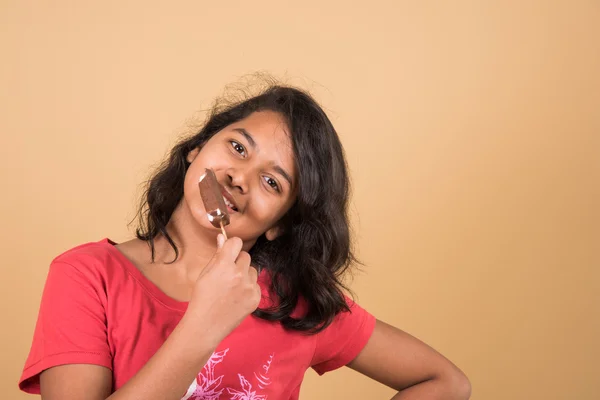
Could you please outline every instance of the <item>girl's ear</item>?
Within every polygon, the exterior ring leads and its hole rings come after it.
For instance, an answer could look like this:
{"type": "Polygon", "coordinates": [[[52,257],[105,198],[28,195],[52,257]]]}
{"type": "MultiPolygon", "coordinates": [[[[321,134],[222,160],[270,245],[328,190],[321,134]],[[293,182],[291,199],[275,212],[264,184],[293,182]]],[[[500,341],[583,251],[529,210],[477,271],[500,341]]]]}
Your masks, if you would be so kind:
{"type": "Polygon", "coordinates": [[[276,225],[265,232],[265,236],[269,241],[273,241],[283,233],[283,229],[278,225],[276,225]]]}
{"type": "Polygon", "coordinates": [[[194,160],[198,154],[200,150],[200,147],[196,147],[195,149],[191,150],[188,154],[186,158],[187,162],[191,164],[194,160]]]}

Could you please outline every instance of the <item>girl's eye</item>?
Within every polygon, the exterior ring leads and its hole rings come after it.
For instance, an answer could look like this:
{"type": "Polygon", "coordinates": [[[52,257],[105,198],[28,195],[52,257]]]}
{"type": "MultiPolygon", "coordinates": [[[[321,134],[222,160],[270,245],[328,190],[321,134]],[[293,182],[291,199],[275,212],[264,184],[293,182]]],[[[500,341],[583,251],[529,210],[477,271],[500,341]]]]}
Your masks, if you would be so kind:
{"type": "Polygon", "coordinates": [[[236,152],[238,152],[240,155],[245,156],[245,150],[244,146],[237,142],[232,140],[230,143],[236,152]]]}
{"type": "Polygon", "coordinates": [[[265,180],[269,186],[270,186],[274,189],[279,192],[280,191],[278,183],[272,178],[267,176],[266,175],[265,180]]]}

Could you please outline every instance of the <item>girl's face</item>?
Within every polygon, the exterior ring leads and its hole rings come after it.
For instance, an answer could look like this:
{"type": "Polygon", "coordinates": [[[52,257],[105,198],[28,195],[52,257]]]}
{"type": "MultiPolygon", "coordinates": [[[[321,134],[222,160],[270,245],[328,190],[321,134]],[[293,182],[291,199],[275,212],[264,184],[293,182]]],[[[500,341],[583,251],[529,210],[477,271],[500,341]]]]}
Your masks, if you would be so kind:
{"type": "Polygon", "coordinates": [[[261,111],[253,113],[246,118],[224,128],[207,141],[201,149],[195,149],[189,153],[187,159],[191,164],[186,174],[184,185],[184,204],[191,216],[194,223],[203,228],[218,232],[207,219],[206,212],[198,187],[199,178],[203,175],[205,168],[213,168],[224,195],[230,216],[230,223],[226,228],[228,235],[240,237],[246,244],[245,249],[251,247],[259,236],[266,232],[267,239],[272,240],[282,233],[276,224],[291,207],[296,197],[297,176],[291,139],[287,125],[280,114],[272,111],[261,111]]]}

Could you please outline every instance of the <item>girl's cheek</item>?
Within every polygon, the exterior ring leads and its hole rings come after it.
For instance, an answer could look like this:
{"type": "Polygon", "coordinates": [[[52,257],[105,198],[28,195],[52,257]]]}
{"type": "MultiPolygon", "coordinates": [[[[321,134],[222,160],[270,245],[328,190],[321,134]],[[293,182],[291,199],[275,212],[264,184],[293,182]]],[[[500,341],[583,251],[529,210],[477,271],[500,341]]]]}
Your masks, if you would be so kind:
{"type": "Polygon", "coordinates": [[[251,207],[252,215],[259,219],[265,219],[269,217],[270,212],[274,211],[274,205],[270,205],[268,201],[263,198],[259,199],[255,199],[259,201],[253,201],[253,207],[251,207]]]}

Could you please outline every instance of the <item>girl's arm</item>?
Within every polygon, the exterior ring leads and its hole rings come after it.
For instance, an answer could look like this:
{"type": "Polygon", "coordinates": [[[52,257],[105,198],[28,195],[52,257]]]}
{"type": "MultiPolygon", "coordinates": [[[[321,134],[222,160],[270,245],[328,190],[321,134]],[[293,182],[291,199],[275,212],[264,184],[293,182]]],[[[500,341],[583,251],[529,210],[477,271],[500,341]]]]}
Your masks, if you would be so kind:
{"type": "Polygon", "coordinates": [[[98,365],[80,364],[73,364],[54,367],[44,371],[40,376],[41,395],[43,400],[103,400],[107,399],[114,400],[136,399],[153,400],[181,399],[186,390],[207,361],[218,343],[209,336],[209,332],[200,332],[197,327],[202,326],[201,322],[185,316],[166,341],[144,367],[120,389],[111,395],[112,389],[112,374],[109,369],[98,365]]]}
{"type": "Polygon", "coordinates": [[[260,287],[257,283],[257,271],[250,266],[250,255],[241,250],[243,244],[240,238],[231,238],[223,244],[223,238],[219,234],[219,249],[213,258],[201,273],[196,283],[185,315],[168,338],[142,369],[124,385],[112,394],[112,372],[107,368],[97,365],[72,364],[55,366],[42,372],[40,377],[41,400],[180,400],[221,340],[226,336],[247,316],[257,308],[261,297],[260,287]]]}
{"type": "Polygon", "coordinates": [[[392,399],[396,400],[465,400],[469,399],[471,392],[470,382],[463,372],[442,355],[424,343],[408,334],[381,321],[377,321],[372,335],[365,347],[353,361],[348,364],[349,367],[379,382],[399,391],[392,399]]]}

